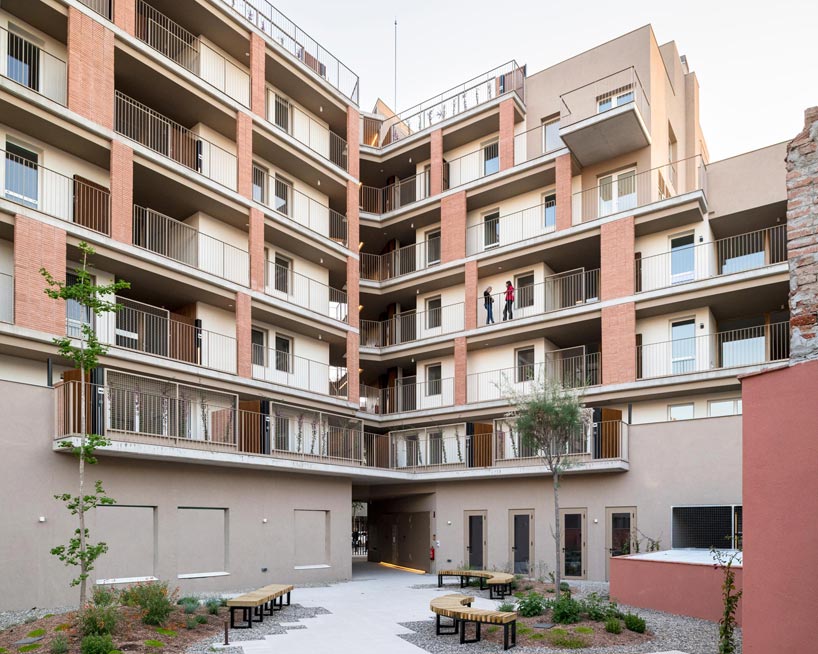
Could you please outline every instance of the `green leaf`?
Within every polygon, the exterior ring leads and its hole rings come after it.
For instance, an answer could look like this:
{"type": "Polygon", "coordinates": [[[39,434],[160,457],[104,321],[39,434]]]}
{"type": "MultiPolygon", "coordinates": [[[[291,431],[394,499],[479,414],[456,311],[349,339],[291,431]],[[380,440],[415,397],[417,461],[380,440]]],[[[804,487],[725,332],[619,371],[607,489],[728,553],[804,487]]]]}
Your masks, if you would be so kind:
{"type": "Polygon", "coordinates": [[[149,647],[156,648],[161,648],[165,646],[165,645],[166,644],[161,641],[157,640],[150,639],[152,640],[148,640],[144,641],[144,644],[149,647]]]}

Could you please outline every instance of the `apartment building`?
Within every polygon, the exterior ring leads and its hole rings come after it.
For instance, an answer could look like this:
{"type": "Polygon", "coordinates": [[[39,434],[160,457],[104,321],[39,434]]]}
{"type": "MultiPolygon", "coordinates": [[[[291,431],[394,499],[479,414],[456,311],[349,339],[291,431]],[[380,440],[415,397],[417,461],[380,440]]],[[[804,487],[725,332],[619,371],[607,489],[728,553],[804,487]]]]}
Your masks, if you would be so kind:
{"type": "Polygon", "coordinates": [[[78,437],[81,414],[111,442],[92,471],[118,503],[95,511],[89,529],[111,547],[92,575],[98,584],[169,578],[187,591],[225,591],[283,580],[298,583],[349,578],[352,501],[368,502],[368,558],[428,570],[448,562],[535,572],[560,566],[566,578],[604,580],[609,558],[653,537],[666,549],[734,542],[741,534],[741,395],[738,377],[789,355],[784,143],[711,164],[699,124],[697,79],[672,41],[661,46],[648,25],[537,73],[511,61],[398,114],[380,101],[371,113],[358,109],[358,77],[340,60],[264,0],[2,0],[0,15],[0,144],[6,155],[0,175],[0,392],[4,514],[0,556],[8,609],[71,601],[70,574],[48,552],[74,528],[52,495],[74,487],[76,462],[58,444],[78,437]],[[554,527],[550,475],[509,425],[507,395],[545,377],[582,390],[595,422],[570,445],[575,464],[562,485],[560,525],[554,527]],[[79,306],[45,297],[41,266],[70,280],[82,240],[94,246],[93,273],[98,283],[128,279],[117,314],[93,316],[79,306]],[[88,385],[83,408],[78,373],[55,353],[54,336],[79,336],[85,323],[110,347],[88,385]],[[565,553],[555,562],[550,534],[557,527],[564,533],[565,553]],[[506,281],[516,287],[514,301],[506,308],[506,281]]]}

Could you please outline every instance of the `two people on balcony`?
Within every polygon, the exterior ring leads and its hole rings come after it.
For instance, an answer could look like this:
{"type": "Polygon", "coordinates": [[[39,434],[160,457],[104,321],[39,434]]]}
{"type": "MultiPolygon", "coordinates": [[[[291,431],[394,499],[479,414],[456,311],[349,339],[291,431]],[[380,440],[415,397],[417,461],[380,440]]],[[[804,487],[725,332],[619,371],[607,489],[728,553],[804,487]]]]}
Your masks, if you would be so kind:
{"type": "MultiPolygon", "coordinates": [[[[511,281],[507,281],[504,296],[505,303],[503,311],[503,321],[509,320],[513,320],[513,305],[515,297],[515,289],[511,281]]],[[[484,308],[486,312],[486,326],[495,322],[493,316],[493,309],[494,299],[492,293],[492,287],[490,286],[485,289],[483,294],[484,304],[484,308]]]]}

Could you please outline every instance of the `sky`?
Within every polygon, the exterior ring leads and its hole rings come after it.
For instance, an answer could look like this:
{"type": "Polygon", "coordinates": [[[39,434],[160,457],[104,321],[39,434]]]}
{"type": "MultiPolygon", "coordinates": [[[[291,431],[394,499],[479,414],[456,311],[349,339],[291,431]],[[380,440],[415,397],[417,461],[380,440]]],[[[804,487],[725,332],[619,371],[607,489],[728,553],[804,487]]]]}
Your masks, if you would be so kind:
{"type": "Polygon", "coordinates": [[[273,4],[360,77],[360,107],[369,111],[379,95],[392,107],[394,99],[394,21],[398,19],[397,54],[397,106],[400,111],[513,59],[533,73],[651,22],[659,44],[674,40],[700,83],[700,118],[712,162],[792,138],[803,128],[803,109],[818,104],[818,0],[779,0],[775,2],[720,0],[671,2],[651,0],[565,2],[552,0],[402,0],[398,3],[381,0],[273,0],[273,4]]]}

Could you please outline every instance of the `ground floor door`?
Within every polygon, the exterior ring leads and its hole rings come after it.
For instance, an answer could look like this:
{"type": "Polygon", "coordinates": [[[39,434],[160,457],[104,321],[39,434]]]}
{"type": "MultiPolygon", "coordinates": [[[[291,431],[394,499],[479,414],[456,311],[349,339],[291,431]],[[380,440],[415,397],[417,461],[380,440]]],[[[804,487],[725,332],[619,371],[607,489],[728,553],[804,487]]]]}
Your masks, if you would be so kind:
{"type": "Polygon", "coordinates": [[[578,509],[560,509],[560,524],[562,547],[560,558],[561,574],[564,579],[585,579],[587,566],[586,559],[586,530],[587,512],[585,508],[578,509]]]}
{"type": "Polygon", "coordinates": [[[606,580],[609,580],[610,561],[611,557],[632,553],[636,532],[636,507],[607,507],[606,512],[606,580]]]}
{"type": "Polygon", "coordinates": [[[534,509],[509,510],[510,532],[509,536],[510,550],[509,560],[513,562],[513,573],[528,576],[532,574],[531,568],[534,552],[534,526],[533,522],[534,514],[534,509]]]}
{"type": "Polygon", "coordinates": [[[465,552],[464,559],[469,567],[475,569],[486,569],[486,564],[487,535],[486,533],[486,511],[465,511],[465,552]]]}

